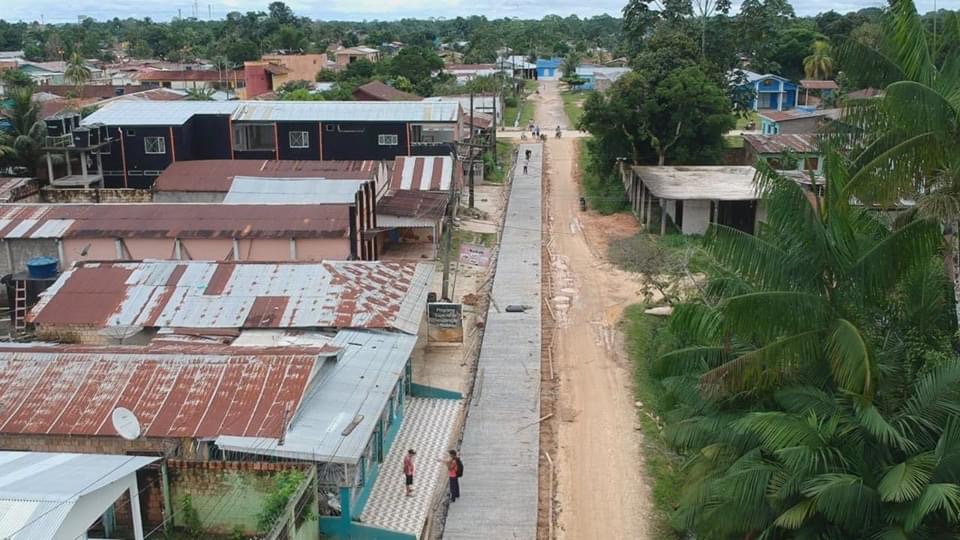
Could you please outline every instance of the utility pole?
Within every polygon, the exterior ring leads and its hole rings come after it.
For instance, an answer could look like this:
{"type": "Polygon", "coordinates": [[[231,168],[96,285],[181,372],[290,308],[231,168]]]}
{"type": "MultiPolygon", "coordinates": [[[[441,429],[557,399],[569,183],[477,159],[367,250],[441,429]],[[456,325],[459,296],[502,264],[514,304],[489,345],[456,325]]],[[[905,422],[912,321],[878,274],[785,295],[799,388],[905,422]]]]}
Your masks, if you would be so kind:
{"type": "Polygon", "coordinates": [[[494,167],[498,166],[497,146],[496,145],[497,127],[498,117],[497,112],[499,101],[498,94],[495,90],[493,94],[493,119],[491,137],[490,141],[494,167]]]}
{"type": "Polygon", "coordinates": [[[469,186],[468,205],[471,209],[475,207],[474,186],[474,169],[473,158],[475,150],[472,145],[475,141],[474,107],[474,95],[471,91],[470,98],[470,141],[471,145],[469,148],[470,155],[469,166],[469,186]]]}
{"type": "MultiPolygon", "coordinates": [[[[453,210],[458,198],[455,187],[451,186],[450,195],[446,212],[445,225],[445,242],[443,260],[443,269],[441,293],[441,300],[450,302],[449,293],[449,280],[452,245],[453,221],[453,210]]],[[[471,168],[472,166],[472,158],[471,160],[471,168]]]]}

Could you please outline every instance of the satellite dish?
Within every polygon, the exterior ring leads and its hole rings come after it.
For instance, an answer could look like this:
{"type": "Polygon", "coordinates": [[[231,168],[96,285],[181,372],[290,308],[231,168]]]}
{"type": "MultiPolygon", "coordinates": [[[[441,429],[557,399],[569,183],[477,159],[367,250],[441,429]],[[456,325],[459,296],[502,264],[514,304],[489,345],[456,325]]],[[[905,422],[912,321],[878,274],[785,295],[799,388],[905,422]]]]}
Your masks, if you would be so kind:
{"type": "Polygon", "coordinates": [[[113,410],[111,419],[114,429],[120,436],[127,440],[135,440],[141,435],[141,427],[139,421],[133,412],[123,407],[119,407],[113,410]]]}

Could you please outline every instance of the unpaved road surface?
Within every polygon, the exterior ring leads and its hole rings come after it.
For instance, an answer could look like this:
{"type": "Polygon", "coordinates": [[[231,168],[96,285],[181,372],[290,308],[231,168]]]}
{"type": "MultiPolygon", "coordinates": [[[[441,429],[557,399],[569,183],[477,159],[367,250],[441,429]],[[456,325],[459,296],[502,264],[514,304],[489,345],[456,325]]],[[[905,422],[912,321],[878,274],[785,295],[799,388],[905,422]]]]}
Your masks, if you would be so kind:
{"type": "MultiPolygon", "coordinates": [[[[646,477],[632,389],[632,370],[624,352],[618,324],[624,308],[641,298],[635,276],[612,268],[605,260],[602,230],[583,230],[602,227],[604,219],[580,219],[576,141],[566,136],[559,141],[551,137],[547,145],[546,169],[549,195],[550,249],[552,272],[552,305],[557,324],[553,361],[560,379],[556,409],[559,419],[556,504],[559,516],[555,534],[560,539],[619,539],[642,540],[649,538],[646,518],[652,507],[650,488],[646,477]]],[[[549,134],[558,125],[568,127],[556,82],[541,82],[535,121],[549,134]]]]}

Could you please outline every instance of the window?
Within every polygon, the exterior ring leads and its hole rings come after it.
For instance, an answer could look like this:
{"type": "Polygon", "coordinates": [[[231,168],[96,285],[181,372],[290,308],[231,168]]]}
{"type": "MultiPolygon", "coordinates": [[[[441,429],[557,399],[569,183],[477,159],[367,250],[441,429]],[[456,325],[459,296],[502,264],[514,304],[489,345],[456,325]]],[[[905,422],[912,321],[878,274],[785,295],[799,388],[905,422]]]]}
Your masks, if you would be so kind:
{"type": "Polygon", "coordinates": [[[816,172],[819,168],[819,161],[818,157],[806,157],[804,161],[804,169],[809,171],[811,170],[816,172]]]}
{"type": "Polygon", "coordinates": [[[132,137],[136,136],[136,131],[133,129],[127,129],[126,132],[126,136],[128,137],[132,137]]]}
{"type": "Polygon", "coordinates": [[[378,136],[378,144],[381,146],[394,146],[398,145],[398,135],[394,134],[382,134],[378,136]]]}
{"type": "Polygon", "coordinates": [[[335,125],[333,124],[325,124],[325,130],[330,132],[334,131],[335,127],[335,125]]]}
{"type": "Polygon", "coordinates": [[[290,148],[309,148],[309,132],[305,131],[291,131],[289,134],[289,144],[290,148]]]}
{"type": "Polygon", "coordinates": [[[165,143],[165,139],[162,137],[144,137],[144,148],[146,154],[166,154],[165,143]]]}
{"type": "Polygon", "coordinates": [[[275,133],[273,124],[234,124],[234,149],[238,151],[274,151],[274,137],[275,133]]]}

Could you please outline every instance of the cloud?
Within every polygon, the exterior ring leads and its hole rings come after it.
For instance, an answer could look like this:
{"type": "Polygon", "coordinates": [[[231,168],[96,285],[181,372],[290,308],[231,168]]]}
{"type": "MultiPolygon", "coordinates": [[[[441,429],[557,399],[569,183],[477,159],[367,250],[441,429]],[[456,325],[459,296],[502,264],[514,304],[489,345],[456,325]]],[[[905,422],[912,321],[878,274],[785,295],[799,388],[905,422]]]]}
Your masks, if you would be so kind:
{"type": "MultiPolygon", "coordinates": [[[[458,16],[485,15],[489,18],[512,17],[539,18],[547,14],[590,16],[605,13],[618,16],[626,0],[555,0],[548,2],[529,0],[333,0],[329,2],[315,2],[307,0],[292,0],[287,2],[297,14],[319,19],[356,20],[441,17],[450,18],[458,16]]],[[[60,22],[73,22],[81,15],[101,19],[136,17],[150,17],[155,20],[168,20],[178,15],[189,16],[193,13],[193,2],[189,0],[148,0],[104,2],[100,0],[72,0],[66,5],[60,0],[3,0],[4,7],[0,16],[9,21],[14,20],[60,22]]],[[[793,0],[798,15],[810,15],[832,9],[842,13],[869,7],[880,7],[886,5],[886,0],[793,0]]],[[[201,18],[207,18],[208,5],[212,6],[214,18],[223,18],[228,11],[265,11],[270,0],[197,0],[201,18]]],[[[934,0],[916,0],[919,11],[925,12],[933,9],[934,0]]],[[[941,8],[949,2],[941,0],[941,8]]]]}

